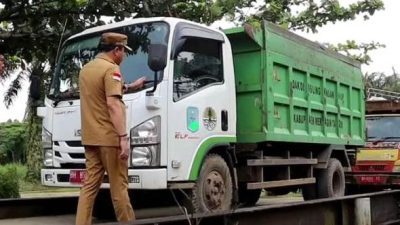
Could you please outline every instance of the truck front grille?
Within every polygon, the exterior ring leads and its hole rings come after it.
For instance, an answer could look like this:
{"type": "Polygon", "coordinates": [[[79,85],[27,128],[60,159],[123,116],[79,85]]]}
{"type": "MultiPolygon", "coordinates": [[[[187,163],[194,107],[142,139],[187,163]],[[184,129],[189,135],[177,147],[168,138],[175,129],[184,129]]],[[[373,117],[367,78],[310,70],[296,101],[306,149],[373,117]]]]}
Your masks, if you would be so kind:
{"type": "Polygon", "coordinates": [[[83,153],[69,153],[69,156],[74,159],[85,159],[85,154],[83,153]]]}
{"type": "Polygon", "coordinates": [[[66,144],[70,147],[83,147],[82,143],[80,142],[82,141],[65,141],[66,144]]]}
{"type": "Polygon", "coordinates": [[[360,171],[386,171],[391,170],[387,167],[389,166],[383,165],[357,165],[356,168],[360,171]]]}

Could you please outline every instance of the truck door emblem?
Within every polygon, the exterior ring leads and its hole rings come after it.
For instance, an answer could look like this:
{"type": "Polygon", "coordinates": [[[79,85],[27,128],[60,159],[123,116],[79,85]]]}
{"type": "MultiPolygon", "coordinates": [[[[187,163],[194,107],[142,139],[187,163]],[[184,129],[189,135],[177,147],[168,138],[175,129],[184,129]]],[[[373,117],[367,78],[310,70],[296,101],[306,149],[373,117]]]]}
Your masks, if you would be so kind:
{"type": "Polygon", "coordinates": [[[214,109],[210,107],[208,107],[204,110],[203,115],[203,124],[206,129],[210,131],[214,130],[217,124],[217,118],[216,113],[214,109]]]}
{"type": "Polygon", "coordinates": [[[187,110],[186,118],[187,122],[187,129],[193,133],[197,132],[199,129],[199,111],[197,107],[188,107],[187,110]]]}

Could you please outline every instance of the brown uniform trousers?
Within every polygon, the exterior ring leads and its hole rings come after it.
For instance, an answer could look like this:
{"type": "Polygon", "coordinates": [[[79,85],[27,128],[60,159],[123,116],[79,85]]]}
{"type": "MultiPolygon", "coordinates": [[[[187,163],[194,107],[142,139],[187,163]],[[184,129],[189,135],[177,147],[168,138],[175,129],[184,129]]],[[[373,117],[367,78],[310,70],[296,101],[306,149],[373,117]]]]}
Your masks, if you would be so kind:
{"type": "Polygon", "coordinates": [[[76,220],[76,225],[92,225],[92,213],[95,199],[98,192],[104,176],[104,172],[107,172],[110,184],[110,189],[112,201],[117,219],[120,222],[126,222],[135,220],[135,216],[132,208],[128,194],[127,162],[119,159],[119,154],[118,147],[86,146],[85,147],[86,166],[87,172],[83,187],[82,187],[78,204],[76,220]]]}

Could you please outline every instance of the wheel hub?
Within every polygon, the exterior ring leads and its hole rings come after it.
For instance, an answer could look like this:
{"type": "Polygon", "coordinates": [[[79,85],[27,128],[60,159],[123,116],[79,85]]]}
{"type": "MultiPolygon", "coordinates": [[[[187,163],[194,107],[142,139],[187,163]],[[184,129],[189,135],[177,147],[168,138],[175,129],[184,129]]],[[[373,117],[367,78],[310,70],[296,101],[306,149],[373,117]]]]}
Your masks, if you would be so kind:
{"type": "Polygon", "coordinates": [[[204,187],[205,193],[204,191],[205,202],[207,206],[210,210],[217,209],[221,208],[223,201],[225,197],[225,184],[222,176],[219,172],[215,171],[211,171],[207,176],[205,180],[204,187]]]}

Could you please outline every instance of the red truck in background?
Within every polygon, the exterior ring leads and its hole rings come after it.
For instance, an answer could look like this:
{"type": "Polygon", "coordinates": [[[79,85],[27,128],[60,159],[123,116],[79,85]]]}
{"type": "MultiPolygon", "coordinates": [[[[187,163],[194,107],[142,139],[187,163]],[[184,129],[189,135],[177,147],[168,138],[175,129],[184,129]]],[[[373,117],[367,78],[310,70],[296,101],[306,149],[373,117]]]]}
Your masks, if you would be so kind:
{"type": "Polygon", "coordinates": [[[357,149],[352,165],[352,171],[346,174],[346,189],[348,194],[387,189],[394,189],[400,187],[400,100],[400,93],[369,88],[367,91],[366,112],[366,130],[367,140],[366,144],[363,148],[357,149]]]}

